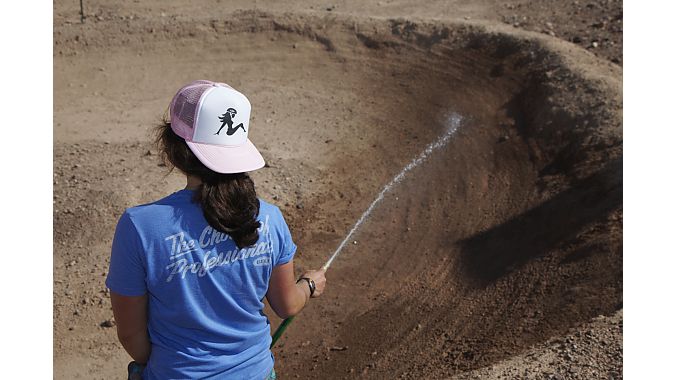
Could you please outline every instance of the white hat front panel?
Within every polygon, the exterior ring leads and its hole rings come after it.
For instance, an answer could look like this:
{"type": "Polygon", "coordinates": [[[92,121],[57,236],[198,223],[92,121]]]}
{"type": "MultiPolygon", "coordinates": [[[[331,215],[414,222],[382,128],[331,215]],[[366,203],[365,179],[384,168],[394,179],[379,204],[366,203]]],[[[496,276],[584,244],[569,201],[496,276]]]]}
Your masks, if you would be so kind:
{"type": "Polygon", "coordinates": [[[242,145],[247,141],[251,108],[250,102],[244,95],[229,87],[215,86],[204,93],[201,98],[197,117],[196,126],[192,141],[199,143],[234,146],[242,145]]]}

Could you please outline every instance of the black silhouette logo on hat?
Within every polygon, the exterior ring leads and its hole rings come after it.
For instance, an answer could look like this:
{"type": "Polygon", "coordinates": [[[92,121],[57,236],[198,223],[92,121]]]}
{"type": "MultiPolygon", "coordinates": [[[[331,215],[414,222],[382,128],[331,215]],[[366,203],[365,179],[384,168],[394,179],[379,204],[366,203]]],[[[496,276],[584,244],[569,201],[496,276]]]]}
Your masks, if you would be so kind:
{"type": "Polygon", "coordinates": [[[237,130],[241,127],[244,132],[246,132],[245,127],[244,129],[243,123],[239,123],[238,125],[233,128],[233,119],[238,112],[233,108],[228,108],[225,113],[218,117],[222,124],[219,129],[214,135],[219,135],[220,131],[227,125],[227,129],[226,134],[229,136],[233,135],[237,130]]]}

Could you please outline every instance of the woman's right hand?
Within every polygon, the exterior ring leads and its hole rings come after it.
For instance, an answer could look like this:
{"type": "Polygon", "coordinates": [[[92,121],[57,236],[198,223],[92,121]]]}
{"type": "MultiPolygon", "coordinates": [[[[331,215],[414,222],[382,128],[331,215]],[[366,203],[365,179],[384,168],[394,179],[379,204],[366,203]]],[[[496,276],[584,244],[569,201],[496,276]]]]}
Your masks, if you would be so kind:
{"type": "Polygon", "coordinates": [[[305,272],[301,277],[301,278],[305,277],[309,278],[314,281],[315,285],[315,290],[311,298],[319,297],[323,293],[326,283],[325,272],[327,271],[324,269],[320,269],[318,270],[310,270],[305,272]]]}
{"type": "Polygon", "coordinates": [[[325,270],[316,270],[306,271],[302,277],[306,277],[315,282],[315,293],[311,294],[307,281],[297,281],[295,277],[293,259],[287,263],[279,265],[273,268],[267,295],[266,295],[271,307],[279,317],[285,319],[295,315],[301,311],[308,301],[310,296],[314,298],[319,296],[323,293],[326,281],[325,274],[325,270]]]}

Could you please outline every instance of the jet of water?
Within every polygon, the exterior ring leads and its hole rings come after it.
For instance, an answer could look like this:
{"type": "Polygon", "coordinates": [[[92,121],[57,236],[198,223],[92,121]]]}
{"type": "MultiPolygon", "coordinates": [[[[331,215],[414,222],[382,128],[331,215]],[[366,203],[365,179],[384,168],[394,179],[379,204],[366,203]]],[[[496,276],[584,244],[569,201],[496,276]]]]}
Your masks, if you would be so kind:
{"type": "Polygon", "coordinates": [[[431,143],[414,159],[407,165],[384,187],[355,224],[326,263],[323,265],[322,269],[327,270],[340,253],[346,244],[379,203],[383,200],[384,196],[395,186],[401,182],[408,172],[422,163],[434,152],[448,143],[450,139],[455,133],[459,127],[463,119],[458,113],[451,113],[448,117],[447,123],[448,127],[444,133],[431,143]]]}
{"type": "MultiPolygon", "coordinates": [[[[457,130],[463,120],[461,116],[455,113],[450,113],[447,123],[448,127],[444,134],[431,143],[412,161],[384,187],[367,209],[361,216],[345,238],[321,269],[327,270],[340,253],[346,244],[364,221],[367,219],[376,206],[393,187],[402,181],[406,174],[412,169],[424,162],[433,152],[446,145],[457,130]]],[[[289,317],[280,324],[273,335],[270,348],[272,348],[295,317],[289,317]]]]}

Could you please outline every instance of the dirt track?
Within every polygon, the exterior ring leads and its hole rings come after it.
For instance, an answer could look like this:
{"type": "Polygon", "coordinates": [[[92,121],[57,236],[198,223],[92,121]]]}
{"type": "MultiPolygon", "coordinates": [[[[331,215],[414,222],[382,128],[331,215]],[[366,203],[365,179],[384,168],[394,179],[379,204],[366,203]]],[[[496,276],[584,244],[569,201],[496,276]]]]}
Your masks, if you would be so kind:
{"type": "Polygon", "coordinates": [[[283,14],[272,4],[262,10],[227,11],[211,16],[178,8],[141,13],[134,2],[118,10],[100,6],[100,21],[93,14],[84,26],[72,23],[72,8],[55,9],[55,240],[54,275],[55,377],[60,378],[117,378],[128,360],[115,338],[114,329],[99,326],[113,316],[103,282],[115,220],[125,207],[155,199],[184,185],[179,174],[166,175],[149,143],[148,131],[165,109],[174,90],[187,81],[201,77],[223,80],[248,95],[253,105],[252,137],[270,165],[253,175],[260,195],[283,208],[300,249],[296,261],[300,269],[320,266],[384,185],[444,130],[449,114],[463,115],[462,125],[449,145],[415,170],[383,200],[330,271],[327,294],[302,313],[275,350],[279,375],[290,377],[457,378],[514,376],[515,366],[520,377],[622,378],[621,334],[610,334],[605,344],[581,336],[579,344],[596,354],[570,353],[575,360],[542,355],[548,368],[527,365],[523,356],[555,349],[557,340],[593,323],[597,332],[622,323],[622,68],[612,63],[612,48],[597,56],[547,35],[525,32],[502,24],[495,5],[488,1],[459,7],[456,15],[432,19],[433,7],[410,13],[410,18],[364,17],[358,8],[344,13],[322,10],[283,14]]]}

